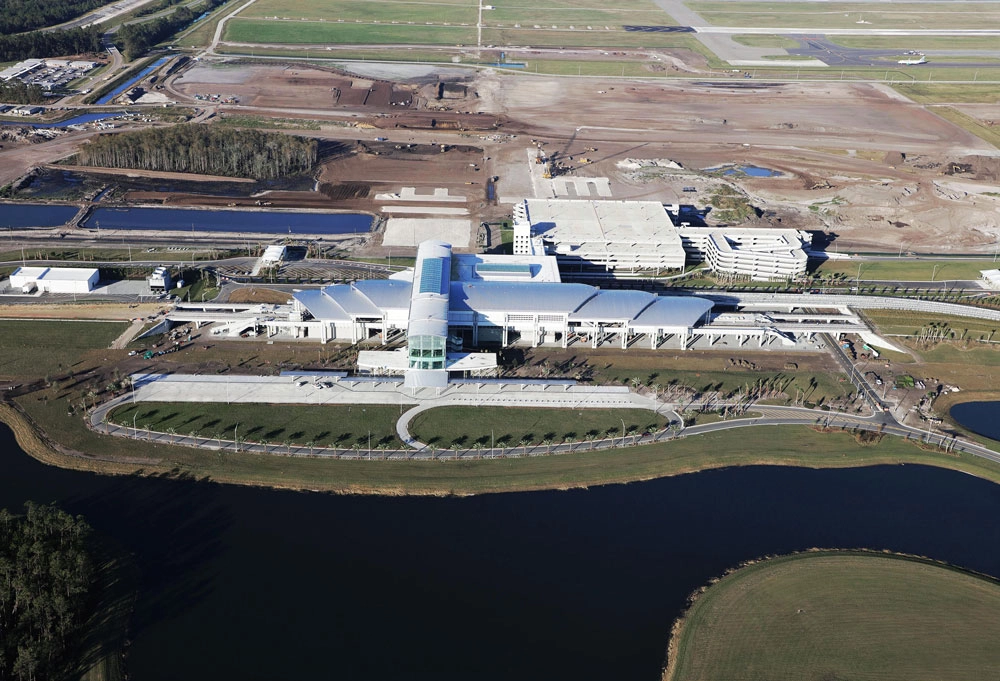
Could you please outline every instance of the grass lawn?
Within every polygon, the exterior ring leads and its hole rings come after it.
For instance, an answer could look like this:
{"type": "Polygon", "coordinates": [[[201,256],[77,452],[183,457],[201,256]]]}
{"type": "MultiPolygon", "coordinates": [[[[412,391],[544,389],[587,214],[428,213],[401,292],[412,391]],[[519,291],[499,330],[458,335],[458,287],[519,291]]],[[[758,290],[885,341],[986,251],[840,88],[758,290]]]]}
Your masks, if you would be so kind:
{"type": "Polygon", "coordinates": [[[805,400],[819,404],[843,397],[854,390],[844,374],[821,371],[757,371],[733,368],[724,370],[725,358],[721,356],[715,362],[716,368],[709,369],[699,368],[684,369],[686,358],[671,360],[662,359],[655,368],[649,362],[649,357],[626,355],[610,364],[592,363],[594,367],[594,383],[632,385],[634,380],[647,387],[658,385],[663,390],[673,388],[686,388],[701,392],[717,391],[725,394],[741,391],[759,385],[769,385],[787,395],[787,400],[768,400],[777,403],[789,402],[802,392],[805,400]]]}
{"type": "Polygon", "coordinates": [[[995,639],[996,624],[1000,619],[1000,585],[996,581],[929,561],[887,555],[844,551],[806,553],[766,560],[740,569],[712,585],[696,599],[683,620],[679,634],[671,646],[676,658],[665,679],[689,681],[748,681],[762,679],[934,679],[938,681],[964,681],[982,678],[1000,667],[1000,648],[995,639]]]}
{"type": "Polygon", "coordinates": [[[352,22],[338,23],[332,22],[257,20],[238,17],[226,23],[223,39],[230,42],[257,43],[311,44],[428,44],[469,44],[476,40],[475,27],[457,25],[447,26],[440,25],[428,26],[421,24],[359,24],[352,22]]]}
{"type": "MultiPolygon", "coordinates": [[[[909,84],[898,83],[892,86],[897,91],[919,103],[929,104],[945,102],[964,103],[994,103],[1000,100],[1000,83],[931,83],[922,82],[909,84]]],[[[996,79],[991,76],[991,80],[996,79]]]]}
{"type": "Polygon", "coordinates": [[[934,326],[954,330],[956,337],[977,340],[983,337],[987,340],[1000,340],[1000,323],[964,317],[950,317],[946,315],[894,310],[864,310],[864,316],[877,326],[883,334],[919,336],[921,330],[934,326]]]}
{"type": "Polygon", "coordinates": [[[589,436],[594,438],[621,437],[623,420],[627,434],[659,430],[667,424],[666,419],[650,411],[635,409],[562,409],[483,407],[443,407],[418,414],[410,424],[410,433],[419,440],[438,447],[457,446],[467,448],[478,444],[485,447],[491,447],[491,440],[501,445],[517,446],[521,441],[532,444],[555,443],[584,440],[589,436]]]}
{"type": "Polygon", "coordinates": [[[86,351],[107,348],[128,327],[128,323],[103,321],[21,320],[1,320],[0,325],[0,376],[18,380],[31,380],[65,372],[80,363],[86,351]]]}
{"type": "Polygon", "coordinates": [[[996,50],[996,36],[932,36],[916,35],[886,36],[868,35],[864,36],[856,35],[832,35],[827,37],[827,41],[846,47],[864,49],[890,49],[913,50],[919,51],[940,49],[949,50],[996,50]]]}
{"type": "Polygon", "coordinates": [[[770,27],[819,29],[826,28],[859,28],[858,20],[866,22],[862,27],[872,29],[973,29],[1000,21],[1000,8],[994,3],[896,3],[886,6],[874,6],[868,3],[826,2],[705,2],[693,1],[686,4],[714,26],[751,27],[765,26],[770,27]]]}
{"type": "Polygon", "coordinates": [[[492,26],[483,29],[483,44],[529,46],[580,47],[607,47],[688,48],[703,53],[704,48],[698,48],[696,39],[686,34],[654,32],[627,32],[619,26],[610,26],[610,31],[602,26],[593,26],[592,30],[587,30],[585,25],[576,25],[574,29],[570,29],[570,24],[557,24],[559,29],[552,29],[550,25],[540,24],[541,28],[535,29],[531,25],[521,24],[519,29],[513,26],[496,27],[492,26]]]}
{"type": "Polygon", "coordinates": [[[843,274],[852,280],[859,276],[860,265],[860,279],[878,281],[935,281],[980,279],[980,270],[995,268],[992,258],[979,259],[950,259],[946,260],[924,259],[917,260],[907,259],[862,261],[850,261],[828,260],[818,265],[814,274],[824,275],[843,274]]]}
{"type": "Polygon", "coordinates": [[[384,23],[415,21],[426,22],[476,23],[477,17],[478,0],[434,0],[430,2],[411,2],[387,0],[367,0],[363,3],[352,0],[325,0],[321,2],[302,2],[298,0],[259,0],[238,15],[245,18],[320,19],[330,21],[345,20],[380,21],[384,23]]]}
{"type": "Polygon", "coordinates": [[[265,404],[165,403],[141,402],[135,405],[123,406],[113,412],[111,420],[118,424],[167,432],[171,429],[178,435],[192,435],[208,438],[219,437],[233,441],[235,428],[241,441],[264,442],[275,444],[285,443],[346,448],[357,446],[367,449],[370,431],[372,447],[380,445],[395,448],[402,446],[395,435],[395,423],[400,414],[399,407],[378,405],[340,406],[295,405],[278,407],[265,404]]]}
{"type": "Polygon", "coordinates": [[[732,38],[737,43],[753,47],[774,48],[794,48],[799,47],[800,43],[796,40],[782,35],[744,34],[742,35],[733,35],[732,38]]]}

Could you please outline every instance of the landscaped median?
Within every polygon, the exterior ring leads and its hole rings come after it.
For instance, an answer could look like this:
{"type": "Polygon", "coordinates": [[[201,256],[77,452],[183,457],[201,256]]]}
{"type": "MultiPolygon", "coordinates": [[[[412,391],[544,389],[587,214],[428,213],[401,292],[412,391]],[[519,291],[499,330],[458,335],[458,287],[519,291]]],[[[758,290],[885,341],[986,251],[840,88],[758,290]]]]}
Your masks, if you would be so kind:
{"type": "Polygon", "coordinates": [[[719,579],[694,596],[688,612],[674,625],[664,681],[749,681],[757,679],[932,679],[939,681],[970,681],[989,678],[1000,666],[1000,647],[996,642],[996,624],[1000,615],[1000,584],[994,579],[923,558],[862,551],[812,551],[751,563],[719,579]]]}

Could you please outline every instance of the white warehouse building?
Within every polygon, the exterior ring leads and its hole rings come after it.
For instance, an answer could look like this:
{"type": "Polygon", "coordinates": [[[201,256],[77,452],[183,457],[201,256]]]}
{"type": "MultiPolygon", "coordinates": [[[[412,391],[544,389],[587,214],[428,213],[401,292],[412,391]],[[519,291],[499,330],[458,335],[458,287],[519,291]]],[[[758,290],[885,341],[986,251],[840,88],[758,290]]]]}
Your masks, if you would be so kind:
{"type": "Polygon", "coordinates": [[[687,264],[705,262],[715,273],[759,280],[786,280],[805,275],[811,238],[808,232],[788,229],[675,226],[665,205],[654,201],[603,201],[556,199],[527,199],[514,208],[514,255],[554,255],[562,266],[598,266],[606,270],[681,269],[687,264]]]}
{"type": "Polygon", "coordinates": [[[35,291],[54,293],[88,293],[96,286],[99,279],[99,270],[95,268],[59,268],[37,267],[20,267],[11,274],[10,279],[11,287],[27,293],[35,291]]]}

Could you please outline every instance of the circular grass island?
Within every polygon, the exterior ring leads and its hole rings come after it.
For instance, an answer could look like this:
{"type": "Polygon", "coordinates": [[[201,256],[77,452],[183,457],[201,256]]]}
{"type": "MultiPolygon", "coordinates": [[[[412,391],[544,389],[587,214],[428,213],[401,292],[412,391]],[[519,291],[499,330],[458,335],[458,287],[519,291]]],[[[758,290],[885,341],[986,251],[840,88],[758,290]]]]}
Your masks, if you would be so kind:
{"type": "Polygon", "coordinates": [[[675,624],[663,681],[741,681],[778,680],[815,681],[850,679],[854,681],[977,681],[995,675],[1000,666],[1000,581],[925,559],[881,553],[850,551],[814,551],[755,562],[726,575],[696,596],[686,614],[675,624]]]}

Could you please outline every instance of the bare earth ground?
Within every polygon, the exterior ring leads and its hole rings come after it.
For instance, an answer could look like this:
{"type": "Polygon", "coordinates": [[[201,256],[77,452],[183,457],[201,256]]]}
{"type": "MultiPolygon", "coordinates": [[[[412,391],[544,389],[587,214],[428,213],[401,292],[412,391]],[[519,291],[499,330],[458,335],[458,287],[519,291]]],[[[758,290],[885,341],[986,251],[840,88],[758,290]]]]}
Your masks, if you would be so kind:
{"type": "MultiPolygon", "coordinates": [[[[197,65],[167,85],[183,95],[237,95],[241,104],[225,109],[235,114],[330,120],[331,126],[293,132],[349,142],[350,151],[324,164],[318,174],[319,192],[270,192],[271,205],[380,211],[389,205],[417,211],[388,213],[407,217],[433,217],[464,208],[474,224],[508,216],[511,202],[534,195],[526,151],[537,138],[572,167],[571,175],[609,178],[614,199],[636,198],[707,205],[712,189],[724,183],[740,187],[766,215],[754,222],[830,232],[837,250],[993,251],[1000,238],[1000,193],[1000,150],[884,86],[860,83],[773,83],[741,78],[719,84],[517,75],[486,70],[471,78],[469,70],[381,64],[377,73],[353,75],[304,66],[241,64],[220,68],[197,65]],[[716,177],[699,171],[728,163],[757,165],[782,172],[774,178],[716,177]],[[673,159],[684,168],[628,169],[618,165],[626,159],[673,159]],[[421,200],[384,201],[378,194],[395,194],[413,186],[421,200]],[[486,200],[486,180],[498,175],[499,206],[486,200]],[[428,194],[442,188],[465,202],[436,201],[428,194]],[[455,81],[445,97],[438,99],[437,77],[455,81]],[[594,163],[580,164],[581,155],[594,163]]],[[[86,133],[65,135],[54,141],[0,150],[0,180],[11,181],[33,164],[68,154],[86,133]]],[[[984,125],[1000,120],[1000,104],[955,106],[984,125]]],[[[171,203],[225,205],[232,197],[173,196],[171,203]]]]}

